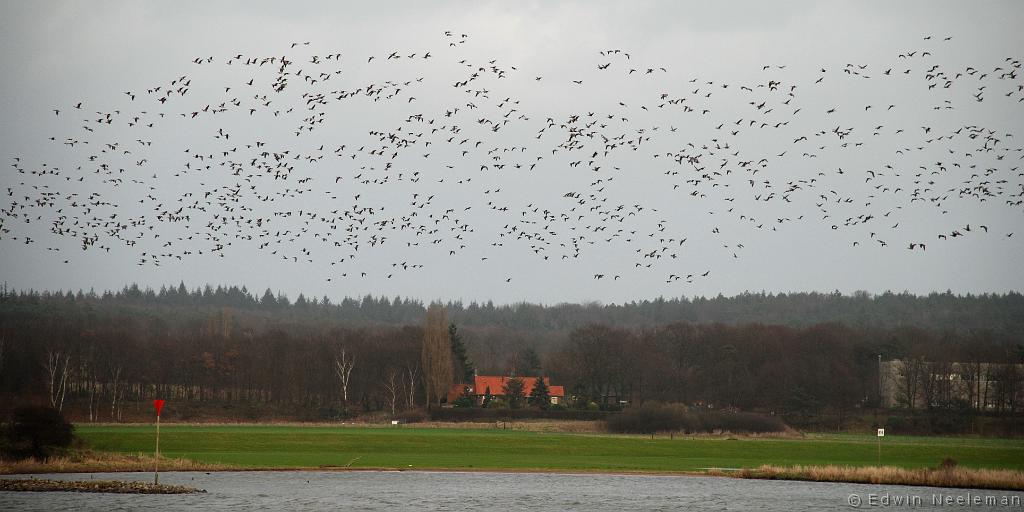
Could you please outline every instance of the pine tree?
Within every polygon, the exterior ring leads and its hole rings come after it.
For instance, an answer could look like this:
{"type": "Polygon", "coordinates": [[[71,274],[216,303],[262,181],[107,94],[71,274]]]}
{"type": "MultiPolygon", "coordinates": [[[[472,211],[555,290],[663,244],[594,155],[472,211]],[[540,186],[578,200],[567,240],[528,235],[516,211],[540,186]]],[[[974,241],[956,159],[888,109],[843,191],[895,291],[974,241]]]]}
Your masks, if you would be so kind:
{"type": "Polygon", "coordinates": [[[538,407],[542,409],[547,409],[550,404],[550,390],[543,376],[537,378],[530,395],[529,403],[534,406],[538,407]]]}
{"type": "Polygon", "coordinates": [[[512,377],[505,382],[504,389],[505,399],[510,409],[519,409],[525,400],[524,383],[522,379],[518,377],[512,377]]]}
{"type": "Polygon", "coordinates": [[[260,305],[265,308],[272,308],[276,306],[277,302],[275,297],[271,290],[268,287],[265,292],[260,301],[260,305]]]}
{"type": "Polygon", "coordinates": [[[532,347],[528,347],[519,354],[519,365],[521,374],[528,376],[538,376],[542,373],[542,368],[539,355],[537,353],[532,347]]]}
{"type": "Polygon", "coordinates": [[[454,369],[457,377],[462,383],[472,383],[475,375],[475,370],[474,363],[468,357],[466,353],[466,349],[459,334],[455,323],[449,324],[449,335],[451,342],[454,369]]]}

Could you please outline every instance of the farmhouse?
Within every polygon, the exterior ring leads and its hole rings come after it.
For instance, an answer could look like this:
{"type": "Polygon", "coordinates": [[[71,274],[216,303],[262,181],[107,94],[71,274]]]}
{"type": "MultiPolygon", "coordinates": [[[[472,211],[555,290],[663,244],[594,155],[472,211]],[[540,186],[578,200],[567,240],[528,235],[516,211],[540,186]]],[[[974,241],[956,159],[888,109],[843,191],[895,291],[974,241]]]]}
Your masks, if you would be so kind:
{"type": "MultiPolygon", "coordinates": [[[[448,392],[447,403],[451,404],[463,394],[464,390],[468,389],[468,393],[473,396],[478,405],[482,405],[488,394],[495,398],[504,399],[506,382],[511,378],[504,376],[475,376],[472,383],[453,385],[448,392]]],[[[551,385],[549,378],[545,377],[544,382],[548,385],[551,404],[556,405],[563,403],[565,398],[564,386],[551,385]]],[[[537,377],[519,377],[524,383],[524,395],[529,397],[537,380],[537,377]]]]}

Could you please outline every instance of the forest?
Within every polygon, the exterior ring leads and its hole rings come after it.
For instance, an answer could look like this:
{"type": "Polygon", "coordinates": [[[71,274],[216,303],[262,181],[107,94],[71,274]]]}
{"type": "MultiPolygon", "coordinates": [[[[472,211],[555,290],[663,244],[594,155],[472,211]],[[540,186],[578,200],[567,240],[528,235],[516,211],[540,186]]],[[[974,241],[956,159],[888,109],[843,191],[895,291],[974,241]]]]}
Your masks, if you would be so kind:
{"type": "MultiPolygon", "coordinates": [[[[567,407],[614,410],[648,401],[681,403],[688,406],[780,414],[792,422],[807,422],[818,416],[842,417],[879,406],[879,360],[911,360],[932,363],[996,363],[1006,370],[990,375],[993,406],[983,407],[953,395],[928,400],[925,409],[995,415],[1020,415],[1024,390],[1023,300],[1021,294],[959,295],[948,293],[923,296],[908,294],[745,294],[733,297],[659,299],[625,304],[512,304],[436,302],[446,313],[452,341],[452,382],[466,381],[472,374],[545,375],[572,395],[567,407]]],[[[413,299],[375,297],[331,299],[299,296],[293,300],[269,290],[259,296],[242,287],[207,286],[191,290],[183,284],[152,290],[132,285],[115,292],[51,292],[2,290],[0,297],[0,406],[5,410],[28,403],[50,405],[79,421],[124,421],[147,400],[165,397],[179,412],[205,404],[254,420],[283,409],[302,419],[335,419],[370,413],[394,414],[423,408],[427,401],[422,354],[428,305],[413,299]]]]}

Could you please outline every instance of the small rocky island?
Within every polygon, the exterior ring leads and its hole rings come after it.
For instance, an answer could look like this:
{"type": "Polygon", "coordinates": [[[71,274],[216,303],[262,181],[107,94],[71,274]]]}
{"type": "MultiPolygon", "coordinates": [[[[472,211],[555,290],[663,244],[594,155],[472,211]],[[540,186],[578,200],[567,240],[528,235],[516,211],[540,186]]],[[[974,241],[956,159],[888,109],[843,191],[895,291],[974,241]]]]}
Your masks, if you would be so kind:
{"type": "Polygon", "coordinates": [[[181,494],[204,493],[207,491],[186,486],[155,484],[142,482],[101,480],[89,481],[71,481],[36,479],[0,479],[0,492],[16,491],[49,492],[59,491],[66,492],[119,493],[124,494],[181,494]]]}

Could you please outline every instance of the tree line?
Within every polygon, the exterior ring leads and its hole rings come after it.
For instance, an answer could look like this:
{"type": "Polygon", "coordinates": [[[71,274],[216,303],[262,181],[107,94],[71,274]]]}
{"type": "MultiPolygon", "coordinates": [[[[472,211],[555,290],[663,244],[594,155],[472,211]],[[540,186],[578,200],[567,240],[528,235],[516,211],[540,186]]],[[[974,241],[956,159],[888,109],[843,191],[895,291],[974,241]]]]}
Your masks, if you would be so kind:
{"type": "MultiPolygon", "coordinates": [[[[78,419],[102,421],[120,420],[126,404],[162,397],[179,403],[281,405],[342,414],[382,411],[392,415],[439,401],[453,382],[467,382],[475,371],[485,374],[547,376],[575,398],[570,407],[615,409],[623,403],[676,402],[705,408],[755,410],[800,419],[826,414],[842,416],[879,403],[878,357],[939,362],[1024,363],[1024,346],[1019,335],[995,328],[949,329],[931,326],[848,323],[835,319],[811,325],[752,322],[705,322],[679,317],[660,322],[660,312],[644,323],[616,322],[613,316],[594,322],[536,323],[512,306],[494,308],[516,321],[468,315],[470,309],[437,303],[431,309],[413,301],[355,300],[367,312],[354,322],[340,306],[305,300],[234,306],[183,287],[137,293],[130,287],[117,293],[79,294],[4,291],[0,307],[0,392],[7,407],[26,401],[42,402],[61,410],[74,410],[78,419]]],[[[1019,320],[1000,316],[1019,296],[952,297],[948,303],[983,309],[1003,327],[1019,320]]],[[[1006,413],[1020,412],[1021,378],[1009,374],[1001,378],[1006,413]]],[[[249,300],[243,290],[219,288],[223,300],[249,300]]],[[[606,307],[561,305],[559,311],[606,307]]],[[[919,314],[918,318],[939,317],[941,308],[919,314]]],[[[656,311],[656,301],[636,311],[656,311]]]]}
{"type": "MultiPolygon", "coordinates": [[[[566,330],[594,323],[606,323],[614,326],[637,327],[675,322],[743,324],[757,323],[803,327],[830,322],[862,327],[890,327],[915,326],[930,329],[964,331],[983,329],[1005,336],[1024,332],[1024,296],[1018,292],[956,295],[949,291],[924,295],[887,292],[875,295],[859,292],[848,295],[837,292],[828,293],[745,293],[734,296],[658,298],[619,304],[565,303],[550,305],[523,303],[496,305],[492,301],[478,302],[447,301],[443,303],[450,320],[458,325],[475,326],[498,326],[515,329],[566,330]]],[[[293,300],[269,289],[260,294],[243,287],[206,285],[190,289],[183,283],[154,290],[133,285],[112,291],[45,291],[0,289],[0,303],[10,308],[22,304],[83,304],[134,307],[224,307],[307,321],[315,321],[325,318],[351,325],[408,325],[421,323],[428,305],[417,299],[366,295],[360,298],[345,297],[334,302],[330,297],[310,297],[300,294],[293,300]]]]}

